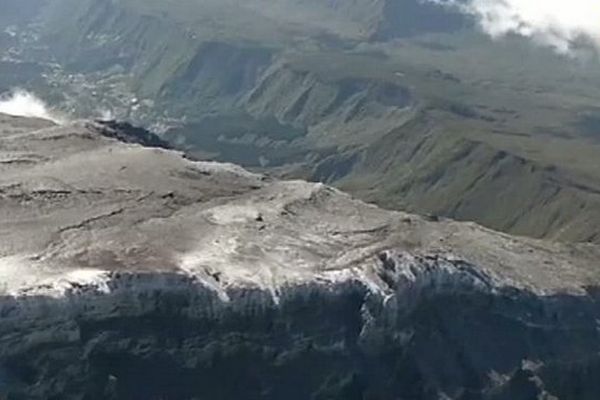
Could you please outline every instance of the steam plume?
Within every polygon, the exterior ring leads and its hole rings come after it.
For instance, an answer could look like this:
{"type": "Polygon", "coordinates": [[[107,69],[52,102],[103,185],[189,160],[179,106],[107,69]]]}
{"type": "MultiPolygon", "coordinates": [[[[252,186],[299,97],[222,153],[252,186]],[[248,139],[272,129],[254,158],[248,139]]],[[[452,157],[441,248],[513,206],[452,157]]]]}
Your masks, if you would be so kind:
{"type": "Polygon", "coordinates": [[[56,123],[62,123],[64,120],[51,111],[47,104],[33,94],[24,90],[18,89],[8,94],[0,96],[0,113],[16,116],[41,118],[42,119],[50,120],[56,123]]]}
{"type": "Polygon", "coordinates": [[[531,39],[538,43],[549,46],[561,53],[568,53],[588,44],[596,49],[600,49],[600,2],[596,0],[453,0],[424,0],[457,8],[466,13],[476,17],[483,30],[493,37],[499,37],[509,34],[517,34],[531,39]]]}

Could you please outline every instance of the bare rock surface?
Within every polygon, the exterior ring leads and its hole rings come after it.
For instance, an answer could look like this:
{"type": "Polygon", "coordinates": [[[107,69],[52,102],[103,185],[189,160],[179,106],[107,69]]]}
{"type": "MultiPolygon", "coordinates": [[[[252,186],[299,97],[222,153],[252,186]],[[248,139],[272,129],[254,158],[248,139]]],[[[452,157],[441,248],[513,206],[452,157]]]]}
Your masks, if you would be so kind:
{"type": "Polygon", "coordinates": [[[600,273],[597,269],[600,251],[592,246],[549,243],[499,234],[475,225],[382,210],[353,199],[347,195],[323,185],[297,181],[274,181],[231,165],[191,161],[174,151],[129,144],[101,135],[102,125],[82,122],[58,127],[39,120],[2,116],[0,120],[0,259],[7,292],[15,294],[45,282],[91,276],[105,272],[172,272],[194,276],[219,289],[237,285],[265,288],[276,292],[282,286],[315,280],[366,279],[379,290],[386,290],[385,284],[378,279],[379,254],[386,251],[464,260],[494,278],[496,284],[526,288],[541,292],[580,291],[583,287],[597,285],[600,273]]]}
{"type": "Polygon", "coordinates": [[[594,380],[576,371],[600,372],[597,289],[600,279],[600,250],[592,245],[560,244],[504,235],[473,224],[378,209],[322,184],[273,180],[232,165],[192,161],[174,150],[144,146],[152,137],[147,133],[137,140],[118,130],[128,127],[92,122],[75,122],[60,126],[45,121],[0,115],[0,348],[0,392],[33,398],[144,398],[239,398],[241,391],[201,384],[197,374],[219,381],[219,368],[240,372],[240,379],[248,379],[243,360],[253,359],[256,381],[248,382],[249,398],[324,398],[505,399],[517,393],[534,393],[537,398],[595,398],[594,380]],[[296,367],[331,364],[308,374],[299,393],[287,393],[296,367]],[[173,377],[160,368],[171,364],[173,377]],[[580,374],[575,384],[567,374],[580,374]],[[415,396],[397,397],[413,390],[415,396]],[[156,385],[146,377],[156,375],[156,385]]]}

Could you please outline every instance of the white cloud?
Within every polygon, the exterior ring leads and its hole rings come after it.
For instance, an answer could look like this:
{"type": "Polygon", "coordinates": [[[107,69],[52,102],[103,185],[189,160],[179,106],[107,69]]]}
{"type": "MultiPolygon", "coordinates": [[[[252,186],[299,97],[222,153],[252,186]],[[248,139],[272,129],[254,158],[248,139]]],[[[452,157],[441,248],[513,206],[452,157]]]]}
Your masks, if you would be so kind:
{"type": "Polygon", "coordinates": [[[39,118],[49,120],[61,124],[64,120],[51,111],[46,103],[31,93],[18,89],[6,95],[0,96],[0,113],[16,116],[39,118]]]}
{"type": "Polygon", "coordinates": [[[583,40],[600,49],[600,1],[596,0],[435,0],[428,0],[436,3],[450,5],[476,17],[484,31],[493,37],[500,37],[511,33],[528,37],[541,44],[550,46],[560,53],[568,53],[578,47],[578,43],[583,40]]]}

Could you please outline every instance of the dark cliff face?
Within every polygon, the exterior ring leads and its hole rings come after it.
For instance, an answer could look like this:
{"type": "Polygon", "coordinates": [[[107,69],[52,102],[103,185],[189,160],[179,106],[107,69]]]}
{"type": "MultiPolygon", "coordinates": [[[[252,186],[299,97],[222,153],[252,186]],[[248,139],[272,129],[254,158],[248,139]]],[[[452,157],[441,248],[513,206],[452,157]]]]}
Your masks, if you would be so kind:
{"type": "Polygon", "coordinates": [[[230,290],[228,303],[190,279],[174,276],[119,276],[113,278],[111,295],[95,293],[93,289],[77,287],[63,300],[35,297],[19,300],[1,299],[3,325],[0,331],[0,356],[2,363],[0,390],[8,399],[304,399],[462,399],[555,399],[592,400],[597,398],[600,340],[596,319],[600,317],[600,299],[592,294],[586,297],[562,295],[543,297],[522,291],[489,292],[472,287],[449,291],[427,286],[410,306],[399,296],[385,301],[357,281],[331,286],[311,285],[283,288],[277,305],[269,293],[258,290],[230,290]]]}
{"type": "Polygon", "coordinates": [[[90,129],[96,130],[105,137],[113,138],[125,143],[138,144],[147,147],[151,147],[167,149],[171,149],[172,147],[169,143],[153,133],[145,129],[131,125],[130,123],[111,120],[107,121],[97,121],[93,124],[89,125],[90,129]]]}

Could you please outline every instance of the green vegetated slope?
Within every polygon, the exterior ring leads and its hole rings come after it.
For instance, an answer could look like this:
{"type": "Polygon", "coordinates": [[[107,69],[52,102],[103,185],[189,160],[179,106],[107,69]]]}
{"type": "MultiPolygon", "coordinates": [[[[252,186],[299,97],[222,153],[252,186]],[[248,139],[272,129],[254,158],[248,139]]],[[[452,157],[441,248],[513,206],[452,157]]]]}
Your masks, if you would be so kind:
{"type": "Polygon", "coordinates": [[[131,113],[131,118],[149,124],[165,119],[181,121],[164,134],[172,142],[199,157],[229,161],[283,175],[326,181],[383,206],[476,221],[507,232],[565,240],[600,241],[600,111],[600,70],[596,61],[563,57],[515,38],[493,41],[478,33],[470,20],[436,6],[414,1],[362,0],[358,1],[278,0],[265,7],[266,0],[234,1],[51,0],[42,16],[41,37],[48,42],[47,58],[62,64],[66,71],[108,75],[118,70],[128,89],[151,106],[145,115],[131,113]]]}

